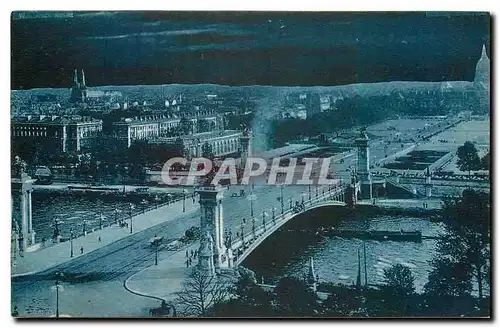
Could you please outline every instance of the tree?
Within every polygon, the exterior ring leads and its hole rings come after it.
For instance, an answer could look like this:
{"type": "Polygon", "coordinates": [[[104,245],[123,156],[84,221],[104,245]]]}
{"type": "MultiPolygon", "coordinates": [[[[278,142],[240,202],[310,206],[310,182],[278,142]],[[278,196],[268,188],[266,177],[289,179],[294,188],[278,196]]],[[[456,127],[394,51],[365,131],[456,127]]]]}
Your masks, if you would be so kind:
{"type": "Polygon", "coordinates": [[[25,173],[27,169],[27,163],[20,158],[19,156],[15,156],[13,159],[11,166],[12,170],[12,176],[20,178],[23,172],[24,173],[25,173]]]}
{"type": "Polygon", "coordinates": [[[276,314],[273,304],[274,299],[272,294],[266,291],[258,285],[257,285],[254,272],[243,267],[237,267],[238,279],[235,284],[234,295],[237,298],[232,298],[226,302],[219,304],[214,307],[214,316],[221,317],[266,317],[275,316],[276,314]]]}
{"type": "Polygon", "coordinates": [[[184,143],[183,139],[179,137],[179,138],[176,139],[174,144],[172,148],[172,153],[176,155],[175,156],[182,157],[186,157],[188,152],[184,144],[184,143]]]}
{"type": "Polygon", "coordinates": [[[482,169],[486,170],[490,170],[490,153],[488,150],[488,152],[485,156],[481,158],[481,165],[482,169]]]}
{"type": "Polygon", "coordinates": [[[232,285],[231,281],[228,277],[220,275],[216,276],[207,276],[196,267],[194,267],[184,282],[182,291],[177,293],[175,303],[178,304],[178,308],[186,315],[202,316],[203,317],[208,316],[212,307],[217,306],[229,298],[232,293],[232,285]]]}
{"type": "Polygon", "coordinates": [[[441,259],[435,260],[432,262],[433,270],[429,273],[428,282],[425,284],[424,289],[425,293],[432,295],[434,297],[462,296],[470,294],[472,289],[471,278],[471,271],[468,265],[451,261],[448,257],[441,259]]]}
{"type": "Polygon", "coordinates": [[[324,314],[328,316],[339,317],[344,317],[351,316],[355,314],[360,312],[362,306],[361,291],[358,289],[345,286],[335,286],[334,291],[333,289],[328,297],[323,303],[324,314]]]}
{"type": "Polygon", "coordinates": [[[415,289],[414,284],[414,278],[409,268],[400,264],[397,264],[385,269],[384,270],[384,279],[387,286],[392,288],[396,293],[406,295],[413,294],[415,289]]]}
{"type": "Polygon", "coordinates": [[[457,163],[461,171],[469,171],[469,177],[472,170],[477,170],[481,168],[481,163],[478,154],[477,150],[472,142],[466,141],[463,146],[460,146],[457,151],[458,160],[457,163]]]}
{"type": "Polygon", "coordinates": [[[471,268],[473,276],[477,281],[479,298],[482,298],[485,281],[489,279],[488,274],[489,261],[491,256],[490,251],[490,232],[491,228],[490,219],[490,204],[491,202],[489,194],[471,189],[465,189],[460,199],[447,200],[444,205],[442,219],[445,224],[446,232],[438,242],[438,247],[442,256],[448,256],[453,262],[463,264],[462,269],[471,268]]]}
{"type": "Polygon", "coordinates": [[[276,293],[279,303],[280,314],[287,316],[311,316],[315,314],[318,306],[316,294],[309,288],[305,282],[293,277],[284,277],[279,282],[274,291],[276,293]]]}
{"type": "Polygon", "coordinates": [[[201,118],[197,120],[197,132],[200,133],[204,132],[208,132],[210,128],[210,124],[209,123],[206,119],[202,118],[201,118]]]}
{"type": "Polygon", "coordinates": [[[179,128],[182,135],[188,135],[192,132],[192,128],[193,126],[192,121],[187,119],[186,117],[182,117],[179,123],[179,128]]]}
{"type": "Polygon", "coordinates": [[[215,157],[213,151],[211,144],[210,144],[207,142],[205,142],[202,146],[202,157],[207,158],[212,160],[215,157]]]}

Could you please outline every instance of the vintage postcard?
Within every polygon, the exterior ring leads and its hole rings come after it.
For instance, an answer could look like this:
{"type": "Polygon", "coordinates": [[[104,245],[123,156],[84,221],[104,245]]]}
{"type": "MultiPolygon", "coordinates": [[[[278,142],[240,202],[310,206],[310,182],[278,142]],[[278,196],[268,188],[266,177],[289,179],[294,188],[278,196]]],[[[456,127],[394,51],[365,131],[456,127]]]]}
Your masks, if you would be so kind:
{"type": "Polygon", "coordinates": [[[491,318],[491,184],[490,153],[491,17],[487,12],[234,12],[143,11],[118,12],[18,11],[11,14],[11,314],[17,318],[477,318],[491,318]]]}

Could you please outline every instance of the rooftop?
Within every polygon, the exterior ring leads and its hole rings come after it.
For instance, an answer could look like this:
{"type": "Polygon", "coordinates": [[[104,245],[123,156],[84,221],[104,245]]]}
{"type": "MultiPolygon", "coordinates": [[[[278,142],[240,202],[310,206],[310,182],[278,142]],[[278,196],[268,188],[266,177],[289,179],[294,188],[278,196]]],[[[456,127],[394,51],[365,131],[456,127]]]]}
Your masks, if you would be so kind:
{"type": "Polygon", "coordinates": [[[71,116],[45,115],[27,115],[25,116],[16,116],[11,119],[11,124],[44,124],[65,125],[70,124],[91,123],[95,123],[102,122],[102,120],[93,118],[88,116],[81,116],[75,115],[71,116]]]}

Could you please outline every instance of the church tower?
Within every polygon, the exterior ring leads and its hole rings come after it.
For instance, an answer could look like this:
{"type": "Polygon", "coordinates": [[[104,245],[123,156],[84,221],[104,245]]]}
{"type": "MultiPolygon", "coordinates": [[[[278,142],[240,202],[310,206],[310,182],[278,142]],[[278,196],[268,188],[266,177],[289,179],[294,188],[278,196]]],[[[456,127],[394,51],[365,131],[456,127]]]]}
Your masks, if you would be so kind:
{"type": "Polygon", "coordinates": [[[78,77],[77,69],[74,69],[73,87],[74,88],[79,88],[78,77]]]}
{"type": "Polygon", "coordinates": [[[85,74],[83,68],[82,71],[82,79],[81,88],[84,89],[86,88],[85,74]]]}
{"type": "Polygon", "coordinates": [[[82,83],[78,82],[78,76],[77,69],[74,70],[74,74],[73,85],[71,91],[70,102],[77,103],[82,103],[86,102],[87,93],[86,89],[85,74],[82,68],[82,83]]]}

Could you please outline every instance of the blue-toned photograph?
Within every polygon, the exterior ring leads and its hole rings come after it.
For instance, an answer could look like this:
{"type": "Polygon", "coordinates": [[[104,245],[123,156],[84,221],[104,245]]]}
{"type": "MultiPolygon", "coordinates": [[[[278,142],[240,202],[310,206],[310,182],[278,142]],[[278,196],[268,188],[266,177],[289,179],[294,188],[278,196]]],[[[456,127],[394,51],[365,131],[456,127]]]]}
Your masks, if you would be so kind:
{"type": "Polygon", "coordinates": [[[488,12],[278,12],[212,11],[14,11],[11,15],[11,105],[10,111],[11,215],[11,315],[16,318],[154,318],[158,319],[255,318],[363,319],[378,318],[491,318],[491,105],[491,18],[488,12]]]}

